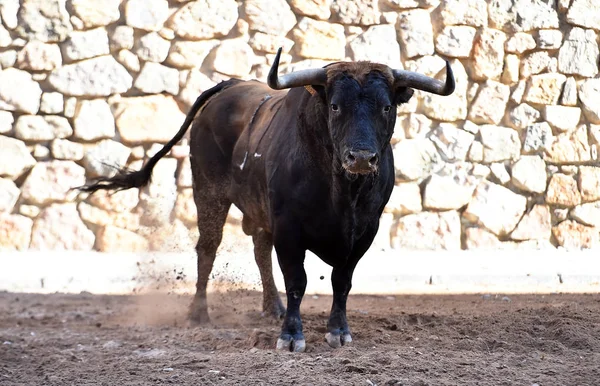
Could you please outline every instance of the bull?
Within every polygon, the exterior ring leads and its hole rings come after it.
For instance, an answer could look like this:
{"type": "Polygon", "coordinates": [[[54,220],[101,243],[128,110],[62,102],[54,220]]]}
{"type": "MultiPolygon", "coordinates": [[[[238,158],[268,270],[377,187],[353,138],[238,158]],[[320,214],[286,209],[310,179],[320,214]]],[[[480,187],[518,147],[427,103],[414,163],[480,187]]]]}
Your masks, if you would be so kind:
{"type": "Polygon", "coordinates": [[[194,198],[200,235],[197,245],[197,277],[196,292],[189,311],[191,320],[201,323],[209,321],[206,289],[230,206],[234,203],[243,213],[242,227],[245,234],[252,237],[255,257],[263,285],[263,311],[277,318],[284,318],[276,345],[277,350],[304,351],[306,346],[299,308],[308,282],[304,268],[305,253],[308,249],[332,267],[331,279],[333,298],[325,339],[330,346],[336,348],[353,341],[345,312],[355,267],[372,243],[378,230],[380,217],[393,189],[395,177],[391,140],[395,125],[397,106],[410,100],[415,89],[440,95],[451,95],[456,84],[448,61],[445,82],[414,72],[392,69],[385,65],[368,62],[335,62],[320,68],[302,70],[279,76],[280,47],[268,75],[268,86],[256,80],[229,79],[203,92],[194,103],[178,133],[138,171],[123,170],[112,178],[101,178],[81,189],[91,192],[101,189],[118,190],[144,186],[149,184],[154,166],[183,136],[191,124],[190,153],[194,198]],[[274,246],[285,284],[287,308],[283,306],[273,279],[271,255],[274,246]]]}

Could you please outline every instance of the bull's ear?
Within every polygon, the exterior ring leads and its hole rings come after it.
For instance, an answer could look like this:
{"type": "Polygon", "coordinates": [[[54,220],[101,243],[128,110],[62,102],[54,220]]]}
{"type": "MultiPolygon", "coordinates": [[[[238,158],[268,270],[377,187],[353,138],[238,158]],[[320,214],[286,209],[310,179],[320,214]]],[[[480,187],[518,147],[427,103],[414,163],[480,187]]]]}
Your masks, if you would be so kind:
{"type": "Polygon", "coordinates": [[[317,94],[321,99],[322,101],[326,101],[326,94],[325,87],[320,85],[312,85],[311,87],[315,90],[317,94]]]}
{"type": "Polygon", "coordinates": [[[414,91],[412,88],[402,87],[398,87],[397,89],[396,87],[395,100],[395,104],[398,105],[403,103],[407,103],[410,100],[414,93],[414,91]]]}

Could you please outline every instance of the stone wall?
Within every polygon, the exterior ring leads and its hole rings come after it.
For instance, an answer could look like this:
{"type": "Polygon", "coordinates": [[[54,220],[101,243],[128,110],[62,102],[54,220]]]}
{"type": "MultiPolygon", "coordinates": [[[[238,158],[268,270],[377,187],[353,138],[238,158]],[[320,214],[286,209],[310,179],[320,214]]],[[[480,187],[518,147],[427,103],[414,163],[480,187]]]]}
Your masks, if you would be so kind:
{"type": "MultiPolygon", "coordinates": [[[[195,209],[192,199],[187,140],[183,140],[158,164],[150,187],[88,197],[71,189],[97,176],[115,174],[114,164],[138,168],[176,132],[193,100],[204,90],[229,76],[264,79],[278,46],[284,47],[283,71],[319,66],[331,61],[368,59],[442,78],[445,58],[451,62],[458,84],[453,96],[443,97],[417,92],[410,102],[400,109],[394,139],[397,185],[382,220],[378,242],[385,247],[428,249],[521,248],[589,248],[599,245],[600,209],[600,169],[597,162],[600,139],[600,81],[598,74],[600,18],[599,0],[195,0],[2,0],[0,10],[0,249],[96,249],[102,251],[189,248],[195,243],[195,209]]],[[[230,227],[239,220],[239,213],[232,211],[230,227]]]]}

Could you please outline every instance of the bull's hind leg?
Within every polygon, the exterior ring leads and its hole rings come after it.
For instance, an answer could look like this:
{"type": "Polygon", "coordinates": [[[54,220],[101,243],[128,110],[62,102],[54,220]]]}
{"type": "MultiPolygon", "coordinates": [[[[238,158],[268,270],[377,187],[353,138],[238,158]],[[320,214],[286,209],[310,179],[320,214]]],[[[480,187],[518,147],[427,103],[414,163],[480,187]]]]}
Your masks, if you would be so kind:
{"type": "Polygon", "coordinates": [[[189,317],[194,322],[201,323],[205,323],[209,322],[207,303],[207,287],[209,276],[212,270],[217,250],[221,242],[223,233],[223,227],[226,221],[231,202],[223,193],[225,190],[222,184],[212,184],[207,181],[198,181],[194,180],[194,200],[197,208],[199,236],[198,242],[196,246],[197,258],[197,276],[196,293],[189,311],[189,317]]]}
{"type": "Polygon", "coordinates": [[[263,311],[265,315],[280,319],[286,312],[279,295],[274,281],[272,267],[272,260],[273,238],[271,234],[261,229],[254,231],[253,238],[255,259],[259,269],[263,290],[263,311]]]}

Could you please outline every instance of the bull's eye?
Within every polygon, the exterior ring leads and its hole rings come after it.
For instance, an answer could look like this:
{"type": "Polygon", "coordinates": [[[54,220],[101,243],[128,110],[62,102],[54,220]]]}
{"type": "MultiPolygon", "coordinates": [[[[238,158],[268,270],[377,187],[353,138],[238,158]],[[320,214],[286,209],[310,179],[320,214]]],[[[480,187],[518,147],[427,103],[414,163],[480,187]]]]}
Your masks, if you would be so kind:
{"type": "Polygon", "coordinates": [[[339,106],[336,104],[331,104],[331,110],[334,111],[339,111],[339,106]]]}
{"type": "Polygon", "coordinates": [[[389,104],[387,107],[386,105],[383,109],[383,112],[386,113],[390,112],[391,108],[391,107],[389,104]]]}

